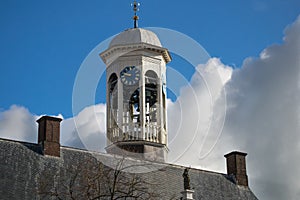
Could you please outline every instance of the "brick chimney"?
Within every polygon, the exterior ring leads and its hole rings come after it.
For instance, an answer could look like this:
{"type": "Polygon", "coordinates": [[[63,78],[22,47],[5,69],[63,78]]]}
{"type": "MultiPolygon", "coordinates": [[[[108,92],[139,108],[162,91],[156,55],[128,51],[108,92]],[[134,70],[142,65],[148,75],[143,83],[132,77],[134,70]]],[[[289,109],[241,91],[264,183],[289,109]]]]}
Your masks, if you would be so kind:
{"type": "Polygon", "coordinates": [[[247,153],[240,152],[236,151],[234,151],[230,153],[225,155],[224,157],[226,158],[227,166],[227,173],[228,175],[232,175],[236,178],[235,179],[237,185],[248,186],[248,179],[246,169],[246,161],[245,156],[246,158],[247,153]]]}
{"type": "Polygon", "coordinates": [[[44,116],[37,120],[38,125],[38,144],[40,144],[41,145],[43,154],[51,156],[60,157],[60,123],[63,119],[48,116],[44,116]]]}

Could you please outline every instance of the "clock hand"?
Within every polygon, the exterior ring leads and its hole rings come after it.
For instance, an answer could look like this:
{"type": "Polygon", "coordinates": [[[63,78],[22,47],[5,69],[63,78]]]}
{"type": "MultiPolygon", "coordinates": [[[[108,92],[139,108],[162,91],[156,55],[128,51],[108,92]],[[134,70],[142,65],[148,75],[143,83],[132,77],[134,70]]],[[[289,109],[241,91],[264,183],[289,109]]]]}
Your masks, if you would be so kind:
{"type": "Polygon", "coordinates": [[[125,73],[123,74],[126,76],[131,76],[133,74],[125,73]]]}

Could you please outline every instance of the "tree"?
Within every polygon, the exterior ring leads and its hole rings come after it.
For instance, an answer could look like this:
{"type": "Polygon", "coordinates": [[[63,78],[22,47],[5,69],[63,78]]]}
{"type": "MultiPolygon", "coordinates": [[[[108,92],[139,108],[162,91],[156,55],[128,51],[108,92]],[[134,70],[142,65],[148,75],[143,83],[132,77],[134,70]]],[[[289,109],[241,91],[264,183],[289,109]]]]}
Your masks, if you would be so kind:
{"type": "Polygon", "coordinates": [[[41,198],[64,199],[70,199],[72,200],[83,199],[95,200],[104,199],[114,200],[121,199],[129,200],[134,199],[163,199],[162,194],[156,191],[160,184],[151,182],[145,177],[140,174],[128,173],[130,169],[139,165],[149,165],[149,163],[143,162],[129,162],[123,157],[115,157],[110,160],[115,163],[114,168],[107,167],[95,158],[91,156],[83,159],[78,162],[74,161],[69,161],[69,163],[65,163],[59,167],[45,168],[39,177],[38,182],[38,193],[41,198]]]}

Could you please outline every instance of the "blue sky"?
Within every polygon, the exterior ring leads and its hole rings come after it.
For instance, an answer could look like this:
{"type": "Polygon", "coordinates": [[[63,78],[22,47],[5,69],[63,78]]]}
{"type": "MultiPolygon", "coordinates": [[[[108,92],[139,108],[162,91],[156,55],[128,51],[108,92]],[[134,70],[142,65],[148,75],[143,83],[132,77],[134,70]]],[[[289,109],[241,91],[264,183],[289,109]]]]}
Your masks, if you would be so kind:
{"type": "MultiPolygon", "coordinates": [[[[0,49],[1,70],[0,89],[1,93],[0,108],[4,111],[14,104],[26,107],[34,114],[61,114],[65,117],[72,117],[72,90],[76,74],[82,62],[89,52],[102,41],[132,26],[132,9],[129,0],[102,1],[98,0],[81,1],[67,0],[63,1],[57,0],[47,1],[29,0],[31,1],[4,0],[0,2],[0,49]]],[[[164,27],[182,32],[193,38],[203,46],[211,56],[221,58],[223,63],[235,67],[240,67],[245,57],[256,56],[266,47],[275,43],[281,43],[284,28],[295,20],[300,11],[300,2],[296,0],[255,0],[243,1],[239,0],[221,1],[214,0],[206,1],[193,0],[189,1],[141,0],[140,27],[164,27]]],[[[104,102],[103,94],[100,89],[98,102],[104,102]]],[[[184,61],[178,61],[181,65],[184,61]]]]}

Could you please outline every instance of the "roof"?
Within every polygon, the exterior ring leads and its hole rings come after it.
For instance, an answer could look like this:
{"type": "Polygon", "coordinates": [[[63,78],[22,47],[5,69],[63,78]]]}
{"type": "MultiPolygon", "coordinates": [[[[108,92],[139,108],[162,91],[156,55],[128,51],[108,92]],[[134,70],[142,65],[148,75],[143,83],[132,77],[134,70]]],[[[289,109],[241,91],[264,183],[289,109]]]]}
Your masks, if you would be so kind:
{"type": "MultiPolygon", "coordinates": [[[[1,187],[0,196],[4,199],[39,199],[44,197],[49,194],[41,192],[41,188],[46,187],[48,192],[57,192],[54,188],[58,187],[62,190],[66,190],[72,183],[78,187],[85,183],[83,178],[77,185],[72,178],[72,174],[79,168],[87,172],[83,177],[96,177],[88,175],[97,165],[92,167],[87,164],[90,160],[112,162],[117,157],[107,154],[99,153],[65,147],[61,147],[61,158],[41,155],[41,150],[37,144],[26,143],[0,139],[0,149],[1,147],[0,157],[1,161],[0,166],[0,183],[1,187]],[[46,180],[49,181],[44,184],[46,180]]],[[[224,174],[195,169],[190,169],[189,172],[191,182],[191,186],[194,191],[194,199],[209,200],[231,200],[235,199],[246,200],[258,200],[248,187],[238,186],[232,180],[232,178],[224,174]]],[[[180,199],[181,195],[180,192],[183,191],[183,180],[182,175],[184,167],[176,165],[161,163],[148,162],[152,168],[151,172],[139,173],[138,176],[147,181],[147,189],[155,192],[162,196],[153,199],[180,199]]],[[[132,159],[127,160],[132,163],[136,163],[139,161],[132,159]]],[[[82,196],[76,199],[85,199],[82,196]]],[[[68,199],[65,195],[62,199],[68,199]]]]}
{"type": "Polygon", "coordinates": [[[132,28],[134,29],[129,29],[122,32],[115,37],[114,37],[110,43],[109,48],[119,45],[128,45],[144,43],[149,44],[160,47],[162,47],[161,43],[157,35],[151,31],[145,29],[139,28],[132,28]]]}
{"type": "Polygon", "coordinates": [[[141,50],[145,51],[149,51],[160,54],[162,55],[165,62],[168,63],[172,60],[171,56],[167,48],[162,47],[161,43],[157,35],[153,32],[145,29],[139,28],[132,28],[134,29],[129,29],[122,32],[113,38],[109,45],[108,49],[107,49],[99,54],[105,64],[108,66],[121,56],[131,52],[141,50]]]}

